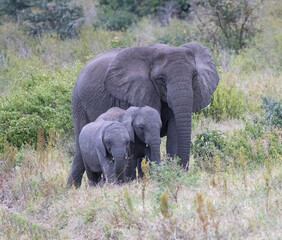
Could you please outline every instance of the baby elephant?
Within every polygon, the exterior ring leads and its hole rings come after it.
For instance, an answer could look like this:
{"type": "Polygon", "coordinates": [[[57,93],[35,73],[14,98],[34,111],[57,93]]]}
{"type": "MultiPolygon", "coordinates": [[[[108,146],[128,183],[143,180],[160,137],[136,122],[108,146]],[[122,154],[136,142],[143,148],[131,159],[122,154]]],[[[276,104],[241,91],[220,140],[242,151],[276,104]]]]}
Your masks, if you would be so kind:
{"type": "Polygon", "coordinates": [[[109,183],[119,183],[124,181],[125,170],[127,165],[129,150],[130,138],[127,130],[124,125],[116,121],[105,121],[101,119],[84,126],[79,136],[79,144],[85,168],[90,185],[97,185],[100,181],[103,182],[105,181],[109,183]],[[103,179],[100,178],[103,172],[103,179]]]}
{"type": "Polygon", "coordinates": [[[131,107],[126,110],[121,109],[117,107],[113,107],[99,117],[98,119],[109,120],[113,120],[121,122],[126,128],[129,133],[131,143],[130,146],[130,152],[131,158],[128,165],[126,173],[126,179],[134,179],[136,176],[136,167],[138,167],[138,171],[142,174],[141,167],[141,162],[142,158],[146,155],[150,161],[155,162],[158,164],[160,163],[160,145],[161,143],[160,132],[162,124],[158,111],[151,107],[146,106],[144,107],[131,107]]]}

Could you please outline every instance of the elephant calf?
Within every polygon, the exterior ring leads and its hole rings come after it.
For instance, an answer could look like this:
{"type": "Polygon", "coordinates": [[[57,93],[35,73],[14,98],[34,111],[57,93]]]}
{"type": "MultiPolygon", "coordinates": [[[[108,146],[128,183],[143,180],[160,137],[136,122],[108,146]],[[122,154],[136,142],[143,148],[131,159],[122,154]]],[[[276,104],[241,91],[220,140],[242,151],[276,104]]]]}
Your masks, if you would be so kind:
{"type": "Polygon", "coordinates": [[[119,121],[121,123],[125,126],[129,134],[130,138],[130,160],[127,167],[126,174],[126,180],[133,180],[136,176],[136,167],[138,167],[138,171],[142,176],[141,165],[141,161],[144,156],[148,156],[149,160],[158,164],[160,163],[160,145],[161,143],[160,132],[162,124],[159,112],[153,108],[148,106],[143,107],[131,107],[126,110],[116,107],[111,108],[106,112],[104,114],[100,115],[98,119],[105,120],[119,121]]]}
{"type": "Polygon", "coordinates": [[[97,185],[102,180],[111,183],[116,183],[123,182],[128,159],[130,139],[128,132],[124,125],[116,121],[107,121],[100,119],[84,126],[79,136],[79,144],[85,168],[90,185],[97,185]],[[103,179],[101,179],[102,173],[103,175],[103,179]]]}

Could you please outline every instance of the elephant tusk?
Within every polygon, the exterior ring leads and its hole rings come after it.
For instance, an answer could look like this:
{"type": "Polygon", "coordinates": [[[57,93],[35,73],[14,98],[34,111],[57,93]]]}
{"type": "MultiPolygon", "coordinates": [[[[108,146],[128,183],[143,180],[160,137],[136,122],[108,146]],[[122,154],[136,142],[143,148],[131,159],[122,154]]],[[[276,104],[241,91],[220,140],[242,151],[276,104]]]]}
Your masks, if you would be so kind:
{"type": "Polygon", "coordinates": [[[148,144],[146,144],[146,147],[148,147],[148,144]]]}

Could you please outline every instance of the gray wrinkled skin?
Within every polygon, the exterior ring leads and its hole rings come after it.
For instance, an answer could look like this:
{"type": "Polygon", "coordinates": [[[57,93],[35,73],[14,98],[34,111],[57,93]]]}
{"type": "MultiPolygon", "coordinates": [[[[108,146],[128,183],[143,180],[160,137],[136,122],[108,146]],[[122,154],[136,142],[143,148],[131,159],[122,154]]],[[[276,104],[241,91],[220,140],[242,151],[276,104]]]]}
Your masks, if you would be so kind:
{"type": "Polygon", "coordinates": [[[131,143],[130,144],[130,156],[128,165],[126,173],[126,180],[133,180],[136,176],[136,166],[138,169],[138,173],[142,176],[141,162],[143,157],[147,156],[147,159],[158,164],[160,163],[160,145],[161,143],[160,132],[162,124],[158,111],[151,107],[146,106],[144,107],[131,107],[126,110],[116,107],[111,108],[106,112],[104,114],[100,115],[98,119],[119,121],[125,126],[129,134],[131,143]]]}
{"type": "Polygon", "coordinates": [[[195,42],[191,42],[178,47],[173,47],[163,44],[154,44],[143,47],[135,47],[123,49],[114,49],[100,54],[90,61],[81,71],[74,86],[72,94],[72,111],[76,143],[76,150],[70,175],[68,181],[68,186],[73,184],[77,187],[80,186],[83,172],[85,171],[79,146],[78,137],[81,130],[87,123],[94,121],[102,114],[112,107],[119,107],[123,109],[127,109],[131,106],[135,106],[139,107],[148,106],[152,107],[160,113],[162,124],[161,133],[161,137],[167,136],[167,144],[166,142],[167,153],[171,156],[178,155],[181,160],[180,164],[187,169],[189,164],[191,133],[191,117],[192,113],[205,107],[209,104],[211,95],[216,89],[219,79],[212,56],[207,48],[195,42]]]}
{"type": "Polygon", "coordinates": [[[90,185],[96,185],[100,182],[117,183],[125,182],[125,172],[128,160],[130,139],[126,128],[121,124],[117,122],[111,121],[98,120],[84,126],[79,136],[80,149],[84,165],[90,185]],[[101,179],[102,173],[103,175],[103,179],[101,179]]]}

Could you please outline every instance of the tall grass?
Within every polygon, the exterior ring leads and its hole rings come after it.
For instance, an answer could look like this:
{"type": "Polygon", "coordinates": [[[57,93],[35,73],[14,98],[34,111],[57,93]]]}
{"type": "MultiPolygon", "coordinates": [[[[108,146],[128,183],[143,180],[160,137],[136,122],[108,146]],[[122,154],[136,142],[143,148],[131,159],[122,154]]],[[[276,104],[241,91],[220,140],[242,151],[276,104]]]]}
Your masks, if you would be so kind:
{"type": "MultiPolygon", "coordinates": [[[[264,164],[260,167],[251,171],[244,168],[243,158],[239,156],[240,166],[230,165],[226,171],[222,172],[219,167],[213,174],[197,170],[192,160],[189,172],[185,172],[179,168],[176,160],[163,162],[157,172],[153,171],[146,178],[119,186],[109,185],[102,187],[89,188],[84,177],[81,189],[74,189],[66,190],[65,183],[70,165],[66,154],[62,148],[56,144],[45,144],[39,132],[37,151],[29,147],[16,154],[15,159],[21,156],[22,160],[17,167],[4,170],[5,162],[1,162],[1,176],[5,176],[2,182],[1,215],[0,236],[5,239],[17,239],[21,238],[34,239],[104,239],[136,239],[136,236],[147,239],[169,239],[208,238],[212,239],[225,238],[263,238],[274,239],[280,235],[279,224],[282,218],[279,212],[282,178],[281,155],[269,163],[266,157],[264,164]]],[[[219,160],[218,165],[223,163],[219,160]]]]}

